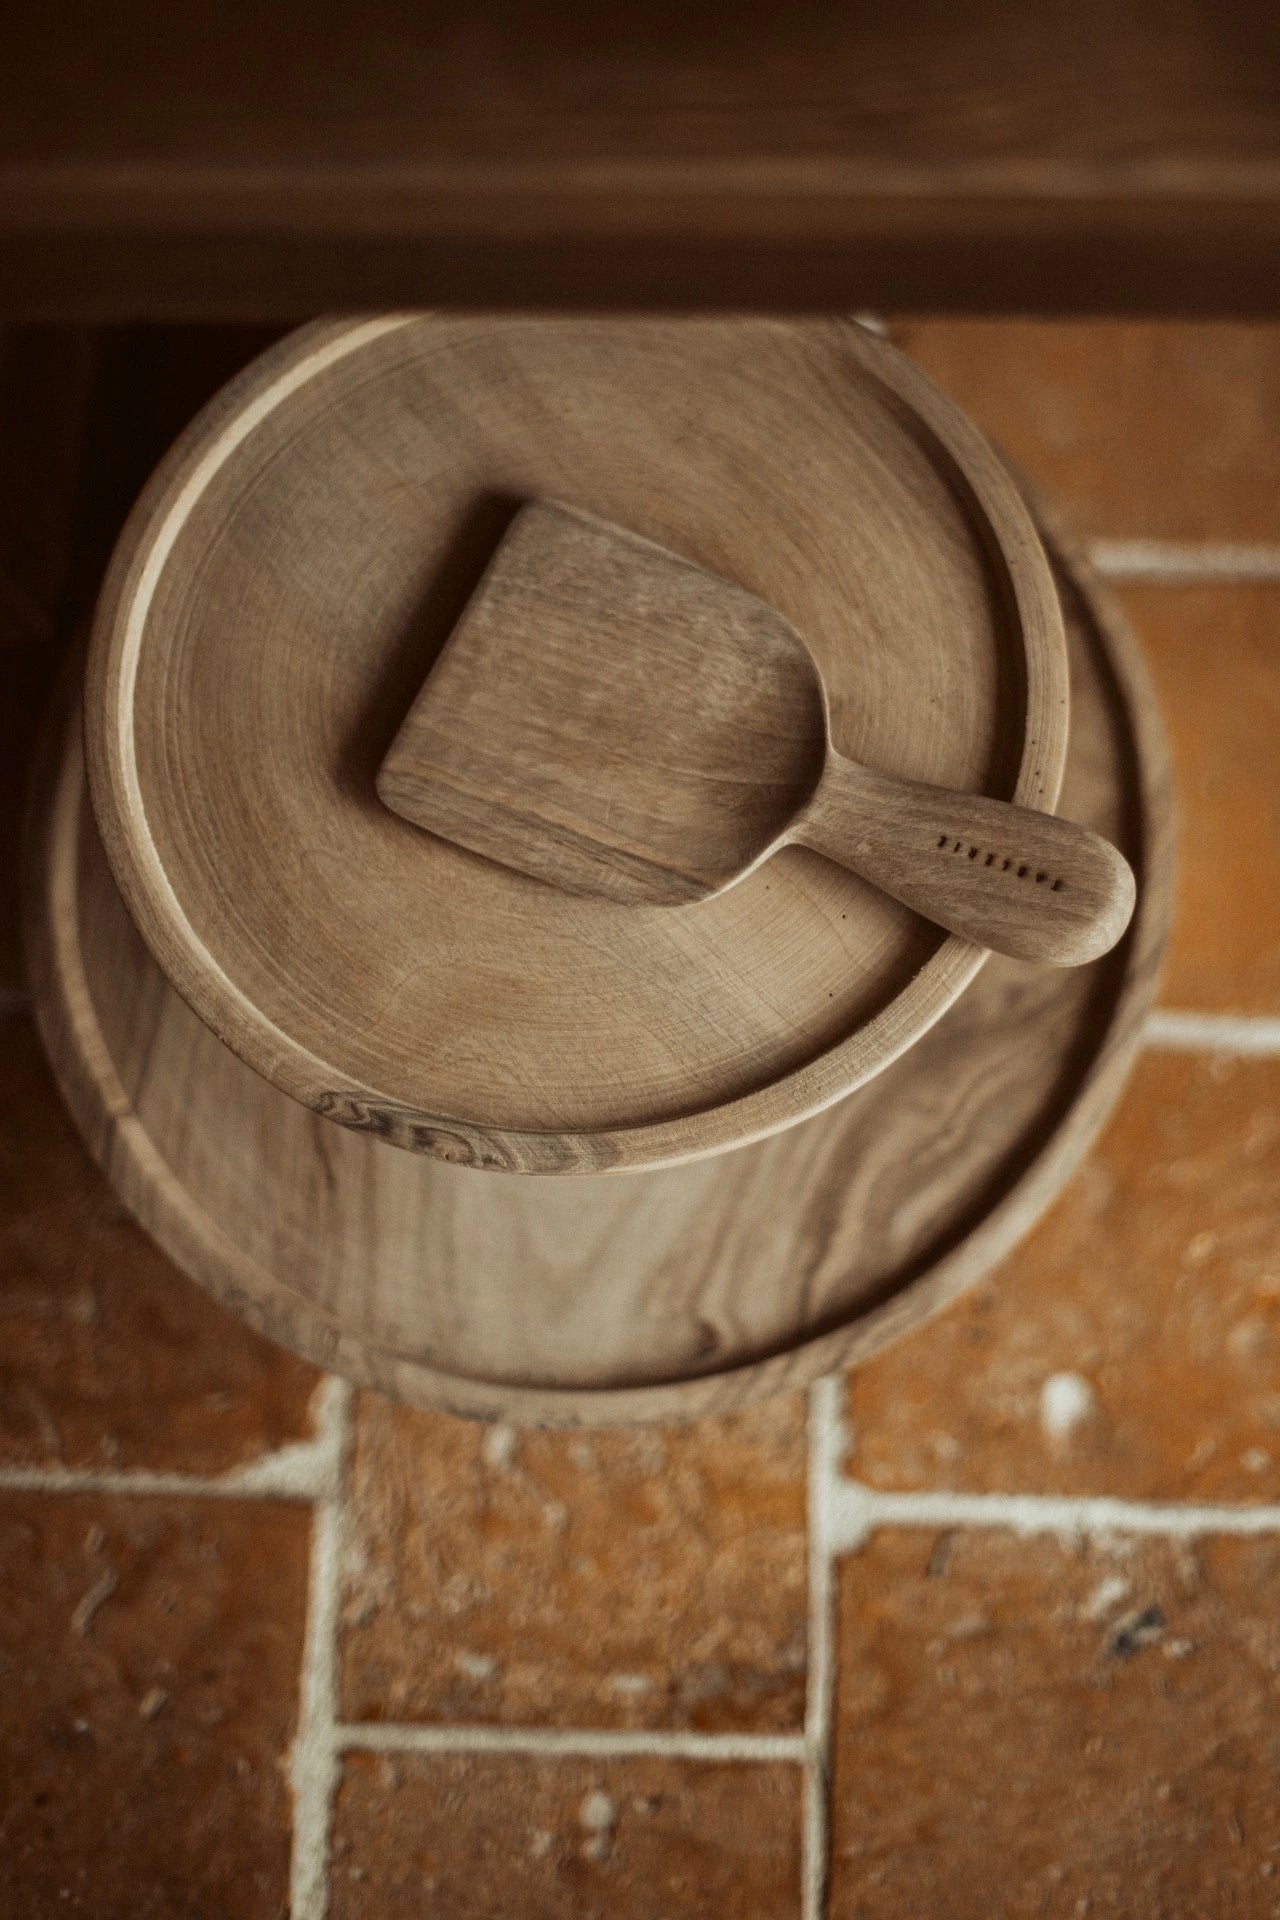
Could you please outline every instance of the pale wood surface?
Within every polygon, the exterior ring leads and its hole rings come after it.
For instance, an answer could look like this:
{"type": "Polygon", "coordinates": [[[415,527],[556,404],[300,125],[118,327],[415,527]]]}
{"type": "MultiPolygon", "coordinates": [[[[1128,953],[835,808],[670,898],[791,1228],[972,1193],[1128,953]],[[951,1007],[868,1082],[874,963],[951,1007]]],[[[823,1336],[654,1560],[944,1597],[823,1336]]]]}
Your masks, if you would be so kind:
{"type": "Polygon", "coordinates": [[[764,1142],[713,1158],[617,1180],[504,1179],[450,1166],[332,1126],[269,1085],[220,1044],[167,983],[134,930],[106,867],[88,804],[75,714],[53,731],[28,866],[28,943],[39,1021],[60,1082],[87,1140],[128,1203],[174,1257],[232,1308],[284,1343],[381,1389],[451,1411],[544,1424],[687,1418],[802,1383],[863,1356],[920,1320],[988,1268],[1042,1212],[1111,1108],[1154,993],[1171,893],[1170,806],[1161,732],[1141,663],[1114,615],[1067,584],[1074,721],[1063,805],[1122,846],[1140,877],[1138,912],[1125,942],[1093,969],[1062,973],[994,959],[955,1007],[908,1054],[833,1109],[764,1142]]]}
{"type": "Polygon", "coordinates": [[[1280,77],[1276,9],[1268,0],[1078,0],[1070,7],[1001,0],[901,0],[893,6],[654,0],[469,0],[467,5],[401,0],[275,0],[271,3],[59,0],[57,7],[7,8],[5,60],[0,66],[0,298],[12,314],[303,317],[311,313],[428,304],[813,309],[1218,313],[1280,311],[1280,77]]]}
{"type": "Polygon", "coordinates": [[[557,497],[673,549],[772,604],[804,637],[823,676],[836,748],[882,771],[1051,809],[1066,749],[1067,685],[1060,615],[1040,541],[1009,476],[949,403],[884,343],[850,323],[399,318],[305,328],[254,365],[190,430],[142,499],[121,542],[99,608],[86,702],[90,777],[111,863],[138,925],[184,997],[249,1064],[322,1114],[450,1161],[536,1172],[657,1166],[762,1136],[841,1097],[911,1045],[974,976],[984,956],[961,938],[945,938],[853,875],[794,846],[693,914],[566,897],[416,830],[379,803],[373,782],[384,753],[520,502],[557,497]]]}
{"type": "MultiPolygon", "coordinates": [[[[982,795],[967,795],[865,769],[836,752],[829,740],[825,694],[814,659],[787,620],[750,593],[657,544],[558,502],[534,500],[518,511],[379,768],[376,785],[382,802],[413,824],[550,885],[632,906],[691,907],[734,885],[787,845],[804,845],[831,858],[938,925],[998,952],[1037,962],[1080,965],[1109,951],[1126,929],[1134,902],[1133,874],[1117,850],[1078,824],[982,795]]],[[[864,651],[875,636],[850,631],[849,647],[864,651]]]]}
{"type": "MultiPolygon", "coordinates": [[[[562,888],[635,906],[701,902],[730,885],[770,850],[819,782],[826,748],[825,702],[813,660],[787,622],[754,595],[664,547],[558,502],[534,500],[518,511],[390,747],[376,782],[383,802],[416,824],[562,888]]],[[[874,636],[851,630],[846,643],[856,653],[874,645],[874,636]]]]}

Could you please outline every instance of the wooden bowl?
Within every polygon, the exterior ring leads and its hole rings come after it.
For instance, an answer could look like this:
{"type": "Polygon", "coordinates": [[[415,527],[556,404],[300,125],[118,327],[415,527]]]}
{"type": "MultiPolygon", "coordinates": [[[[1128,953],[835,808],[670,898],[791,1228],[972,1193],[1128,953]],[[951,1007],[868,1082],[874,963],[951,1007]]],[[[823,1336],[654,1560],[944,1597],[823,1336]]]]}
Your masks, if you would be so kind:
{"type": "Polygon", "coordinates": [[[1170,811],[1162,732],[1140,659],[1113,611],[1064,571],[1074,718],[1063,799],[1073,815],[1119,843],[1140,880],[1136,919],[1121,946],[1094,967],[1059,972],[996,959],[929,1034],[872,1081],[826,1112],[741,1150],[619,1180],[491,1179],[326,1123],[246,1066],[191,1012],[144,946],[113,882],[88,804],[77,701],[56,718],[33,809],[25,914],[35,1007],[57,1078],[89,1145],[127,1203],[175,1260],[240,1316],[317,1362],[405,1399],[462,1413],[543,1425],[688,1418],[792,1387],[867,1355],[921,1320],[989,1268],[1043,1212],[1112,1107],[1154,994],[1171,899],[1170,811]]]}
{"type": "Polygon", "coordinates": [[[745,586],[785,614],[813,650],[828,689],[836,745],[869,766],[1053,809],[1068,736],[1066,659],[1059,606],[1041,542],[1017,490],[978,434],[887,344],[852,323],[405,316],[307,326],[251,367],[195,422],[148,487],[119,545],[94,623],[85,717],[90,784],[107,856],[129,911],[168,978],[217,1036],[271,1084],[344,1126],[468,1167],[535,1173],[655,1168],[760,1138],[829,1106],[903,1055],[953,1003],[986,959],[817,855],[791,848],[724,895],[688,908],[639,908],[568,897],[421,833],[379,804],[377,765],[517,504],[547,494],[653,538],[745,586]]]}

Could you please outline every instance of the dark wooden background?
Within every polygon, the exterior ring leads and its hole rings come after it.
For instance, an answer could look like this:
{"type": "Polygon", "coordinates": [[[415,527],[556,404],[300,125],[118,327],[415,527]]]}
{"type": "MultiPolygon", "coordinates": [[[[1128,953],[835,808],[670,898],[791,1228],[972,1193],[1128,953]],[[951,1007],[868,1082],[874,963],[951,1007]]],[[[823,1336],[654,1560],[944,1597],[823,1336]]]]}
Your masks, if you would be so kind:
{"type": "Polygon", "coordinates": [[[0,74],[0,312],[12,318],[296,319],[321,310],[436,303],[1217,314],[1271,313],[1280,308],[1280,9],[1273,0],[1053,0],[740,0],[737,6],[703,0],[470,0],[464,5],[411,0],[60,0],[8,12],[0,74]]]}

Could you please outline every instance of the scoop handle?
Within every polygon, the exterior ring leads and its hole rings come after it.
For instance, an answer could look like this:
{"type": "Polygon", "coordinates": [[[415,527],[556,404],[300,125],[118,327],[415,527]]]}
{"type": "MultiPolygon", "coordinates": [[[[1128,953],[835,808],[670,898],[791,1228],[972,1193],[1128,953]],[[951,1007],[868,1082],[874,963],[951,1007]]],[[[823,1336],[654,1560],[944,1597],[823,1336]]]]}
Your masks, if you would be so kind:
{"type": "Polygon", "coordinates": [[[1132,915],[1136,892],[1133,872],[1117,848],[1088,829],[1059,817],[979,795],[954,791],[871,771],[830,750],[822,779],[787,836],[850,869],[933,922],[989,949],[1022,959],[1069,967],[1088,962],[1109,951],[1122,936],[1132,915]]]}

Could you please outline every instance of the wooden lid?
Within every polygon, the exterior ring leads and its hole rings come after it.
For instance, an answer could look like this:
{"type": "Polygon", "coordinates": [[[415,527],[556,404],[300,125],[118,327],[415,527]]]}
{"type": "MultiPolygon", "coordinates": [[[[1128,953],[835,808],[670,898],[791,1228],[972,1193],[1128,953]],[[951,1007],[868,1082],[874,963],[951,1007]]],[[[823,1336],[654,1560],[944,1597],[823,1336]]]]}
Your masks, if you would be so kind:
{"type": "Polygon", "coordinates": [[[517,506],[536,495],[564,500],[681,552],[776,606],[811,646],[826,684],[837,747],[875,768],[1053,808],[1066,755],[1068,671],[1051,572],[1023,503],[980,437],[886,344],[852,323],[396,316],[306,327],[249,369],[198,419],[155,476],[122,537],[96,617],[85,726],[94,802],[114,872],[133,915],[172,981],[214,1030],[260,1073],[322,1114],[451,1161],[523,1172],[588,1171],[669,1163],[758,1137],[831,1103],[900,1054],[948,1007],[985,958],[812,853],[788,848],[723,896],[685,908],[643,908],[566,896],[424,833],[381,806],[373,782],[381,759],[517,506]]]}

